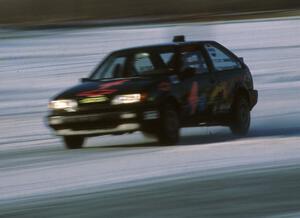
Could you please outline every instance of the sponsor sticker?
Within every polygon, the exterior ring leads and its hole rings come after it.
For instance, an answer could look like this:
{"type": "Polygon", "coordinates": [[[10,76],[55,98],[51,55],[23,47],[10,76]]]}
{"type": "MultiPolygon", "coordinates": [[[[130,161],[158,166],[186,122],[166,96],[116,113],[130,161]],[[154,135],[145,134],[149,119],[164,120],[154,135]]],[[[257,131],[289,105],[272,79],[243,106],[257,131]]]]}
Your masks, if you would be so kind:
{"type": "Polygon", "coordinates": [[[171,82],[171,83],[175,84],[179,83],[179,80],[177,75],[171,75],[169,78],[171,82]]]}
{"type": "Polygon", "coordinates": [[[203,95],[199,98],[198,107],[199,112],[203,112],[206,108],[207,103],[207,99],[205,95],[203,95]]]}
{"type": "Polygon", "coordinates": [[[197,109],[198,99],[199,98],[198,95],[198,91],[199,89],[198,84],[197,82],[193,82],[190,94],[188,98],[189,106],[190,104],[190,110],[191,114],[195,114],[197,109]]]}
{"type": "Polygon", "coordinates": [[[84,104],[95,103],[99,103],[103,102],[108,101],[108,98],[105,96],[97,96],[99,97],[95,97],[85,98],[80,100],[79,103],[84,104]]]}
{"type": "Polygon", "coordinates": [[[158,89],[161,91],[170,91],[171,89],[171,84],[168,82],[162,82],[158,85],[158,89]]]}

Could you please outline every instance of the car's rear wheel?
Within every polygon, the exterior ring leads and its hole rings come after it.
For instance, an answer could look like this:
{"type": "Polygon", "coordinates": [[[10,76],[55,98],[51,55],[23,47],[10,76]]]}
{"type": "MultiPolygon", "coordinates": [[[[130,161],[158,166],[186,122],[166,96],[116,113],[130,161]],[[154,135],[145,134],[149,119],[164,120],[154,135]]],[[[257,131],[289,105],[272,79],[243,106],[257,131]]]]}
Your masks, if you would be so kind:
{"type": "Polygon", "coordinates": [[[80,136],[64,136],[63,138],[65,146],[68,149],[78,149],[82,148],[82,147],[84,143],[84,137],[80,136]]]}
{"type": "Polygon", "coordinates": [[[164,145],[174,145],[178,143],[180,135],[180,125],[179,116],[177,111],[175,107],[171,104],[167,104],[165,105],[164,105],[161,111],[161,115],[160,126],[158,129],[157,136],[160,143],[164,145]]]}
{"type": "Polygon", "coordinates": [[[250,110],[249,103],[245,97],[241,96],[242,97],[238,97],[235,102],[232,109],[232,119],[230,127],[231,131],[234,135],[240,136],[244,136],[247,135],[248,132],[250,127],[251,119],[251,115],[250,110]]]}

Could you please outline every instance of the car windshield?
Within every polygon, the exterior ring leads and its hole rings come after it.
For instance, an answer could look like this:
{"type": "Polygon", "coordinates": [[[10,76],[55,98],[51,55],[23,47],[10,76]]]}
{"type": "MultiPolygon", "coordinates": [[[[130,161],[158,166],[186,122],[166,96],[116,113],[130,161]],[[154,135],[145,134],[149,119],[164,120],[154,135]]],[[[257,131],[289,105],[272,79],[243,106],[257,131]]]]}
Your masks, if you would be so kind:
{"type": "Polygon", "coordinates": [[[109,79],[120,78],[126,78],[131,77],[151,75],[165,73],[169,70],[173,69],[173,66],[175,62],[175,52],[138,52],[128,55],[119,55],[113,54],[108,57],[104,61],[96,70],[92,75],[90,79],[93,80],[109,79]]]}

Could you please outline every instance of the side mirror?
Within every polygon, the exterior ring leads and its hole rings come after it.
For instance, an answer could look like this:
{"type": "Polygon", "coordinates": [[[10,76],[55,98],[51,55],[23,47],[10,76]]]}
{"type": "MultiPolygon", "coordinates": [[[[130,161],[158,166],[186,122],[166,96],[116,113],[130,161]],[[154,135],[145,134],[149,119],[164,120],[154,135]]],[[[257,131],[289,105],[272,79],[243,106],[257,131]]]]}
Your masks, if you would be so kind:
{"type": "Polygon", "coordinates": [[[243,57],[239,57],[239,59],[242,63],[246,63],[244,61],[244,58],[243,57]]]}
{"type": "Polygon", "coordinates": [[[85,82],[89,82],[91,80],[88,78],[82,78],[81,77],[80,82],[84,83],[85,82]]]}
{"type": "Polygon", "coordinates": [[[188,67],[183,70],[182,71],[180,74],[180,78],[183,79],[187,79],[195,76],[197,72],[197,69],[192,67],[188,67]]]}

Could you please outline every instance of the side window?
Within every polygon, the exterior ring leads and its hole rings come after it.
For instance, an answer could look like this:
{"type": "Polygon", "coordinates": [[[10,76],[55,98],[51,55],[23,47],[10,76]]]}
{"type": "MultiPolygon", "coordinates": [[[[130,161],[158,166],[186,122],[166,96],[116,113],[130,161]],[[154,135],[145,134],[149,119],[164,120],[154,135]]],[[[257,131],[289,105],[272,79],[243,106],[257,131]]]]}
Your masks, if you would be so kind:
{"type": "Polygon", "coordinates": [[[175,68],[176,60],[175,53],[173,52],[168,52],[166,53],[161,53],[159,54],[161,59],[166,67],[170,69],[171,68],[175,68]]]}
{"type": "Polygon", "coordinates": [[[205,48],[207,51],[211,59],[216,70],[221,71],[225,70],[240,69],[241,67],[240,63],[233,58],[228,55],[218,48],[217,48],[214,46],[209,44],[205,44],[205,48]]]}
{"type": "Polygon", "coordinates": [[[174,53],[170,53],[172,52],[168,53],[161,53],[160,56],[162,59],[164,63],[164,64],[168,65],[171,61],[174,55],[174,53]]]}
{"type": "Polygon", "coordinates": [[[208,68],[204,58],[200,51],[196,51],[194,52],[185,52],[181,55],[183,55],[183,65],[186,69],[187,67],[196,68],[198,73],[200,74],[202,73],[206,73],[208,72],[208,68]]]}
{"type": "Polygon", "coordinates": [[[146,72],[152,71],[155,68],[151,60],[150,55],[149,53],[137,53],[139,54],[135,54],[134,59],[133,66],[138,75],[140,75],[146,72]]]}
{"type": "Polygon", "coordinates": [[[104,66],[100,68],[98,73],[97,74],[96,79],[99,79],[101,76],[101,79],[106,79],[122,77],[122,74],[123,72],[126,59],[126,57],[125,57],[119,56],[121,57],[114,57],[107,61],[104,66]]]}

